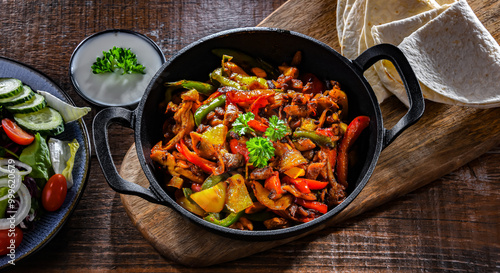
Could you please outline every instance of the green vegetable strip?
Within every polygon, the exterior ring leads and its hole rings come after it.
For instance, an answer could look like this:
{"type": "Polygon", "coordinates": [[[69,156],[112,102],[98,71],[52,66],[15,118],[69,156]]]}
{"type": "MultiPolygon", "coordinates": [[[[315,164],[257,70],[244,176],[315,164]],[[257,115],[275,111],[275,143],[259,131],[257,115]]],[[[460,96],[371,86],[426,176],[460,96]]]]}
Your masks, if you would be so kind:
{"type": "Polygon", "coordinates": [[[168,87],[173,87],[189,89],[194,89],[203,94],[208,95],[212,94],[216,89],[213,85],[206,83],[197,81],[185,80],[180,80],[180,81],[168,83],[164,84],[168,87]]]}
{"type": "Polygon", "coordinates": [[[296,139],[299,138],[308,138],[317,144],[317,145],[330,147],[331,148],[335,147],[335,142],[332,141],[329,137],[318,134],[316,132],[310,131],[306,131],[298,129],[293,133],[292,137],[296,139]]]}
{"type": "Polygon", "coordinates": [[[212,175],[207,178],[204,182],[201,187],[201,190],[204,190],[212,187],[216,185],[220,182],[225,180],[229,178],[229,174],[225,173],[224,173],[220,175],[212,175]]]}
{"type": "Polygon", "coordinates": [[[209,103],[201,106],[197,109],[194,115],[194,118],[196,126],[199,126],[204,118],[212,111],[216,108],[225,105],[226,97],[224,94],[219,96],[214,99],[209,103]]]}
{"type": "Polygon", "coordinates": [[[227,86],[235,88],[240,90],[244,90],[245,88],[241,86],[238,82],[232,80],[222,75],[223,68],[217,68],[210,74],[210,78],[218,82],[223,86],[227,86]]]}
{"type": "Polygon", "coordinates": [[[183,195],[187,198],[189,199],[190,195],[194,192],[189,188],[182,188],[183,195]]]}
{"type": "Polygon", "coordinates": [[[193,190],[189,188],[182,188],[183,195],[188,199],[188,201],[194,204],[196,204],[196,203],[191,197],[190,198],[191,194],[193,194],[193,190]]]}
{"type": "Polygon", "coordinates": [[[227,227],[233,224],[238,221],[240,217],[244,214],[244,211],[241,211],[237,213],[231,213],[225,218],[221,220],[217,219],[216,214],[211,213],[209,214],[204,218],[205,220],[215,224],[221,226],[227,227]]]}
{"type": "Polygon", "coordinates": [[[237,82],[249,85],[256,81],[260,84],[266,88],[268,88],[267,80],[263,78],[261,78],[254,76],[245,76],[238,74],[233,78],[237,80],[237,82]]]}

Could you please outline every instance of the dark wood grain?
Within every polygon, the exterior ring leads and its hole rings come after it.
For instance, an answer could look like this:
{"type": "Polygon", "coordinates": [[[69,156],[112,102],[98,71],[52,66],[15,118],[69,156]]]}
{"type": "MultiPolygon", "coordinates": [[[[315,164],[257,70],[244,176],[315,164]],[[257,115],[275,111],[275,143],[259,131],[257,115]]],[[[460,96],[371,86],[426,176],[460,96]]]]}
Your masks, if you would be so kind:
{"type": "MultiPolygon", "coordinates": [[[[461,167],[449,162],[450,173],[434,180],[429,184],[389,202],[309,236],[238,260],[202,269],[185,267],[161,256],[142,236],[130,221],[117,193],[113,192],[106,183],[94,155],[92,159],[92,173],[83,197],[74,213],[58,235],[41,251],[17,264],[12,271],[19,272],[65,272],[114,271],[137,272],[277,272],[428,271],[453,271],[494,272],[500,270],[500,215],[498,209],[500,202],[500,147],[499,145],[461,167]]],[[[78,105],[88,105],[73,90],[68,75],[68,64],[72,51],[83,38],[95,32],[110,28],[122,28],[135,30],[145,34],[158,43],[167,57],[196,39],[215,32],[235,27],[256,25],[283,4],[284,0],[230,1],[84,1],[11,1],[0,2],[0,18],[2,34],[0,40],[0,55],[22,61],[44,72],[70,94],[78,105]]],[[[112,125],[109,136],[117,140],[111,143],[115,161],[119,167],[133,140],[133,131],[112,125]]],[[[499,2],[494,0],[484,1],[469,1],[473,8],[484,7],[478,15],[489,30],[499,32],[499,2]]],[[[281,15],[277,11],[266,23],[286,25],[293,15],[281,15]]],[[[313,7],[331,10],[332,6],[317,0],[312,0],[313,7]]],[[[90,132],[91,117],[100,109],[94,109],[85,119],[90,132]]],[[[313,31],[311,36],[320,39],[331,37],[332,33],[325,36],[313,31]]],[[[297,9],[297,14],[308,12],[310,5],[303,5],[303,9],[297,9]]],[[[384,116],[401,111],[389,107],[384,116]]],[[[303,24],[305,30],[314,30],[313,26],[303,24]]],[[[294,4],[295,0],[290,0],[287,5],[294,4]]]]}

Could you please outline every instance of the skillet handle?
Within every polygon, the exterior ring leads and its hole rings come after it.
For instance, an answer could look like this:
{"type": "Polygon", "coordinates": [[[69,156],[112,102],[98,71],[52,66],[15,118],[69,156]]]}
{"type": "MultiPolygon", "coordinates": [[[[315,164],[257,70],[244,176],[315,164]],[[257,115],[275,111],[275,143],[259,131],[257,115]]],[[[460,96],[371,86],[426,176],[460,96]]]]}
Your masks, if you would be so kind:
{"type": "Polygon", "coordinates": [[[404,84],[409,100],[409,108],[407,112],[392,128],[388,130],[384,128],[384,133],[383,148],[387,147],[395,138],[407,128],[419,120],[423,114],[425,107],[424,100],[419,83],[408,61],[402,52],[395,46],[388,44],[379,44],[368,49],[352,62],[359,67],[362,71],[366,70],[379,60],[386,59],[392,62],[396,68],[404,84]]]}
{"type": "Polygon", "coordinates": [[[108,128],[111,123],[116,123],[129,128],[133,129],[133,121],[135,118],[134,112],[120,107],[112,107],[103,109],[94,117],[92,126],[93,130],[93,136],[96,155],[102,171],[106,180],[112,189],[119,193],[135,195],[153,203],[162,203],[162,199],[155,195],[151,189],[145,188],[122,178],[119,174],[115,166],[112,158],[108,141],[108,128]]]}

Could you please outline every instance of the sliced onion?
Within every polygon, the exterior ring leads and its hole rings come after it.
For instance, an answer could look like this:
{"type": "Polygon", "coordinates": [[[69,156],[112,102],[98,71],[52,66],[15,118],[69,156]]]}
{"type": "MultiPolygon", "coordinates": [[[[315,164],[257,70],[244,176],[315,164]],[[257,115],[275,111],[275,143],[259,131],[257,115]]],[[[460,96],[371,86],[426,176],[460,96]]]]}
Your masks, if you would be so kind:
{"type": "MultiPolygon", "coordinates": [[[[0,178],[0,187],[7,187],[13,190],[15,194],[16,193],[17,193],[22,183],[21,179],[21,175],[20,175],[18,170],[16,169],[17,170],[13,173],[14,177],[13,179],[12,179],[8,177],[4,177],[0,178]],[[10,181],[12,180],[14,181],[14,185],[9,185],[9,181],[10,181]]],[[[8,193],[7,195],[0,197],[0,201],[6,200],[8,197],[8,193]]]]}
{"type": "Polygon", "coordinates": [[[0,172],[8,174],[10,173],[9,167],[8,166],[11,165],[25,169],[25,171],[19,171],[19,174],[22,176],[29,174],[32,170],[32,167],[20,161],[12,159],[0,159],[0,172]],[[7,168],[4,167],[6,167],[7,165],[7,168]]]}
{"type": "MultiPolygon", "coordinates": [[[[24,220],[28,214],[30,210],[31,206],[31,197],[29,193],[29,191],[25,185],[21,183],[21,185],[18,192],[18,195],[20,199],[20,204],[18,209],[14,216],[15,219],[13,224],[16,226],[24,220]]],[[[11,225],[10,218],[3,218],[1,219],[0,220],[0,230],[10,229],[11,225]]]]}

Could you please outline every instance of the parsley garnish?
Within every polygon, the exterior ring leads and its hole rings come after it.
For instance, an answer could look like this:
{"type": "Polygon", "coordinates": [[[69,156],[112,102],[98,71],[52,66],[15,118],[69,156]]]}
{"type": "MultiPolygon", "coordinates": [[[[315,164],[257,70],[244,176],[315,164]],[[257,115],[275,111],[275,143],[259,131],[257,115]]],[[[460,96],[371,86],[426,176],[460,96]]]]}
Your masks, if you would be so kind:
{"type": "Polygon", "coordinates": [[[269,120],[269,126],[265,132],[264,135],[273,141],[276,141],[284,137],[289,131],[285,121],[281,120],[276,116],[273,115],[269,120]]]}
{"type": "Polygon", "coordinates": [[[232,130],[241,136],[254,131],[251,127],[248,126],[248,121],[252,120],[256,117],[255,116],[252,112],[248,112],[246,113],[241,115],[237,117],[237,118],[232,124],[233,129],[232,130]]]}
{"type": "Polygon", "coordinates": [[[144,69],[146,68],[137,62],[136,54],[132,53],[130,49],[120,48],[114,47],[108,51],[103,51],[103,58],[98,57],[91,67],[93,73],[96,74],[111,73],[118,69],[122,69],[123,71],[122,75],[127,74],[136,73],[145,74],[144,69]]]}
{"type": "Polygon", "coordinates": [[[253,164],[254,167],[258,168],[262,168],[266,166],[269,159],[273,157],[275,149],[272,143],[269,139],[261,137],[254,137],[246,142],[246,146],[249,152],[249,158],[248,162],[253,164]]]}

